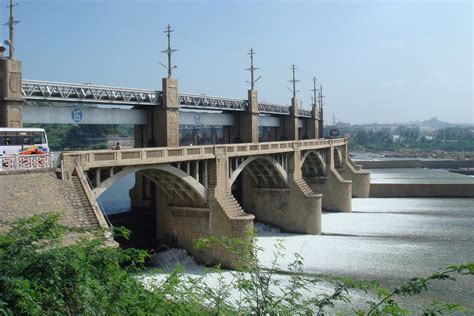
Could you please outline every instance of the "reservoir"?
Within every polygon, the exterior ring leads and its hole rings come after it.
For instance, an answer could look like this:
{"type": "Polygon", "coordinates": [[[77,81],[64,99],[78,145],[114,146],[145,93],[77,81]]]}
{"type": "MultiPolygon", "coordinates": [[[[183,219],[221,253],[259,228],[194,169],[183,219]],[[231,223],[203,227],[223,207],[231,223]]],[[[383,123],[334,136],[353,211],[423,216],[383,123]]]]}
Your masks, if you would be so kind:
{"type": "MultiPolygon", "coordinates": [[[[270,265],[273,244],[279,239],[283,240],[288,254],[299,252],[304,259],[304,271],[312,273],[327,273],[367,280],[376,280],[385,286],[392,287],[415,276],[424,276],[452,264],[474,262],[474,198],[367,198],[369,199],[352,199],[353,213],[324,213],[322,221],[323,234],[318,236],[281,232],[279,229],[260,224],[256,225],[259,233],[258,244],[264,248],[262,255],[262,264],[270,265]]],[[[409,169],[396,171],[385,169],[373,172],[371,181],[398,181],[402,183],[409,181],[430,181],[435,183],[439,181],[473,181],[473,178],[436,170],[425,169],[419,170],[409,169]]],[[[429,293],[417,298],[415,304],[436,299],[458,303],[473,308],[474,286],[470,280],[461,278],[456,282],[441,282],[436,284],[429,293]]],[[[127,211],[130,207],[128,191],[133,185],[134,177],[132,175],[123,179],[101,196],[100,201],[104,209],[110,214],[127,211]]],[[[286,267],[285,260],[292,261],[289,254],[282,262],[281,266],[286,267]]]]}

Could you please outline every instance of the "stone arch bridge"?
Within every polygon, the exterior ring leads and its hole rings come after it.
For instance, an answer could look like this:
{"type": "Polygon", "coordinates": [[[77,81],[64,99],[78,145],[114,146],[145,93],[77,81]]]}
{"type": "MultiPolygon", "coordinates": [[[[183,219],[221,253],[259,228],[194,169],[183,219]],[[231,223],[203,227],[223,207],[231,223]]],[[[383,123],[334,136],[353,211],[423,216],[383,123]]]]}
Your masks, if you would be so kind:
{"type": "Polygon", "coordinates": [[[205,146],[140,148],[121,150],[107,150],[64,152],[61,156],[62,179],[68,180],[75,172],[88,177],[93,195],[96,199],[118,180],[134,172],[136,180],[135,186],[130,192],[132,205],[151,207],[156,211],[157,240],[169,235],[174,244],[193,253],[198,260],[209,263],[219,262],[228,266],[232,266],[231,257],[215,249],[196,251],[192,246],[198,238],[211,235],[234,237],[242,237],[253,228],[254,218],[280,227],[288,231],[312,234],[321,234],[321,209],[351,212],[351,197],[367,197],[369,192],[369,174],[360,170],[348,157],[347,143],[346,139],[315,139],[308,140],[246,144],[213,145],[205,146]]]}

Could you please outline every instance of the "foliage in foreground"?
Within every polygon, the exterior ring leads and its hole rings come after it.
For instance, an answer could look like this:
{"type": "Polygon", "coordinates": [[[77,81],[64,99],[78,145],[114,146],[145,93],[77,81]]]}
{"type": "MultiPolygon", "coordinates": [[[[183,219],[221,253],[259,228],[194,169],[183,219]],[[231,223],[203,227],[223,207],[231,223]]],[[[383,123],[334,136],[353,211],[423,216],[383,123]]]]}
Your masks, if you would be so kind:
{"type": "MultiPolygon", "coordinates": [[[[16,221],[9,224],[10,230],[0,234],[0,315],[29,314],[35,315],[42,314],[132,314],[195,314],[199,315],[256,314],[318,314],[333,313],[336,302],[344,302],[350,306],[350,290],[355,288],[379,293],[379,301],[368,302],[368,310],[352,309],[352,313],[360,315],[407,314],[393,298],[416,295],[427,290],[430,283],[437,280],[455,280],[456,275],[474,275],[474,264],[452,266],[424,278],[415,278],[391,291],[383,289],[374,284],[366,284],[338,278],[331,279],[303,274],[303,259],[296,253],[294,261],[283,271],[277,261],[285,254],[282,244],[276,244],[272,266],[268,269],[262,268],[258,256],[260,249],[245,240],[232,240],[221,238],[203,238],[198,246],[205,247],[215,243],[237,254],[236,258],[241,258],[241,269],[224,274],[218,267],[213,270],[217,275],[217,284],[208,285],[206,276],[190,276],[177,269],[155,284],[144,286],[136,272],[142,269],[149,254],[141,250],[103,248],[99,239],[84,238],[72,245],[64,245],[61,241],[63,236],[78,232],[58,224],[58,215],[46,214],[16,221]],[[322,281],[331,283],[334,289],[329,293],[314,290],[322,281]]],[[[426,315],[436,315],[459,309],[458,305],[437,303],[421,312],[426,315]]]]}

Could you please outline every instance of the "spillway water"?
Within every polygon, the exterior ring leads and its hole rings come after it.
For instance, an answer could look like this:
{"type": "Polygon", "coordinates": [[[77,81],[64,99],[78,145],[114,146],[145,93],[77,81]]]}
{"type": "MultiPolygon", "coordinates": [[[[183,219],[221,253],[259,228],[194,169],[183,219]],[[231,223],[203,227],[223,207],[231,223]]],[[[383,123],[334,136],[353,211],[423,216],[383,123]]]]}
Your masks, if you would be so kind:
{"type": "MultiPolygon", "coordinates": [[[[304,259],[304,271],[312,273],[327,273],[367,280],[377,280],[383,285],[392,287],[415,276],[423,276],[452,264],[474,261],[474,198],[408,198],[370,199],[353,199],[353,213],[323,213],[323,235],[317,236],[285,233],[276,228],[260,224],[256,224],[259,236],[257,243],[264,249],[261,258],[263,265],[269,265],[274,243],[282,239],[288,254],[299,252],[304,259]]],[[[416,304],[429,301],[433,298],[462,304],[474,310],[474,281],[461,277],[457,282],[441,282],[436,284],[429,293],[421,296],[411,303],[416,304]]],[[[128,193],[123,191],[133,186],[133,177],[129,177],[109,190],[101,199],[104,208],[110,212],[118,212],[129,208],[128,193]]],[[[190,273],[202,273],[202,267],[198,265],[182,251],[172,250],[157,257],[157,264],[164,264],[170,269],[178,262],[184,262],[190,273]]],[[[291,261],[291,255],[287,255],[281,262],[282,266],[291,261]]]]}

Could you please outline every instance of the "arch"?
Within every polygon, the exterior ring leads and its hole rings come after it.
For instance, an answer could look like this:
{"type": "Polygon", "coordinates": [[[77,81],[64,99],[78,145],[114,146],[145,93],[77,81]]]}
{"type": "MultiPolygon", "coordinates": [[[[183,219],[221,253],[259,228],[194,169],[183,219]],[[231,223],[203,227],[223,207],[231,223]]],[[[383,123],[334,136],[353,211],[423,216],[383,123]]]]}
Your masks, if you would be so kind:
{"type": "Polygon", "coordinates": [[[334,167],[337,169],[339,169],[343,167],[343,159],[341,151],[338,147],[334,147],[333,154],[334,163],[334,167]]]}
{"type": "MultiPolygon", "coordinates": [[[[149,170],[153,173],[148,177],[158,185],[162,187],[165,192],[169,192],[170,188],[165,186],[165,183],[156,181],[161,176],[168,180],[177,179],[176,181],[172,181],[176,186],[176,188],[185,192],[188,187],[193,191],[205,202],[207,198],[207,190],[203,185],[190,175],[177,168],[174,167],[169,164],[162,164],[158,165],[146,165],[126,167],[122,170],[98,185],[93,191],[97,200],[103,193],[117,181],[130,174],[141,171],[149,170]]],[[[187,193],[189,197],[189,193],[187,193]]]]}
{"type": "MultiPolygon", "coordinates": [[[[272,179],[275,185],[278,185],[278,181],[282,182],[287,185],[288,178],[287,173],[281,165],[275,159],[270,156],[251,156],[241,163],[232,173],[229,179],[229,186],[231,187],[242,171],[253,162],[259,161],[263,162],[262,167],[269,173],[276,174],[279,179],[275,179],[272,174],[269,175],[272,179]]],[[[258,173],[254,170],[249,169],[249,172],[255,182],[258,182],[257,177],[260,176],[255,173],[258,173]]]]}
{"type": "Polygon", "coordinates": [[[301,163],[301,167],[303,175],[303,177],[316,176],[325,176],[327,168],[326,163],[323,158],[318,152],[314,150],[309,150],[311,151],[306,151],[303,155],[301,163]]]}

